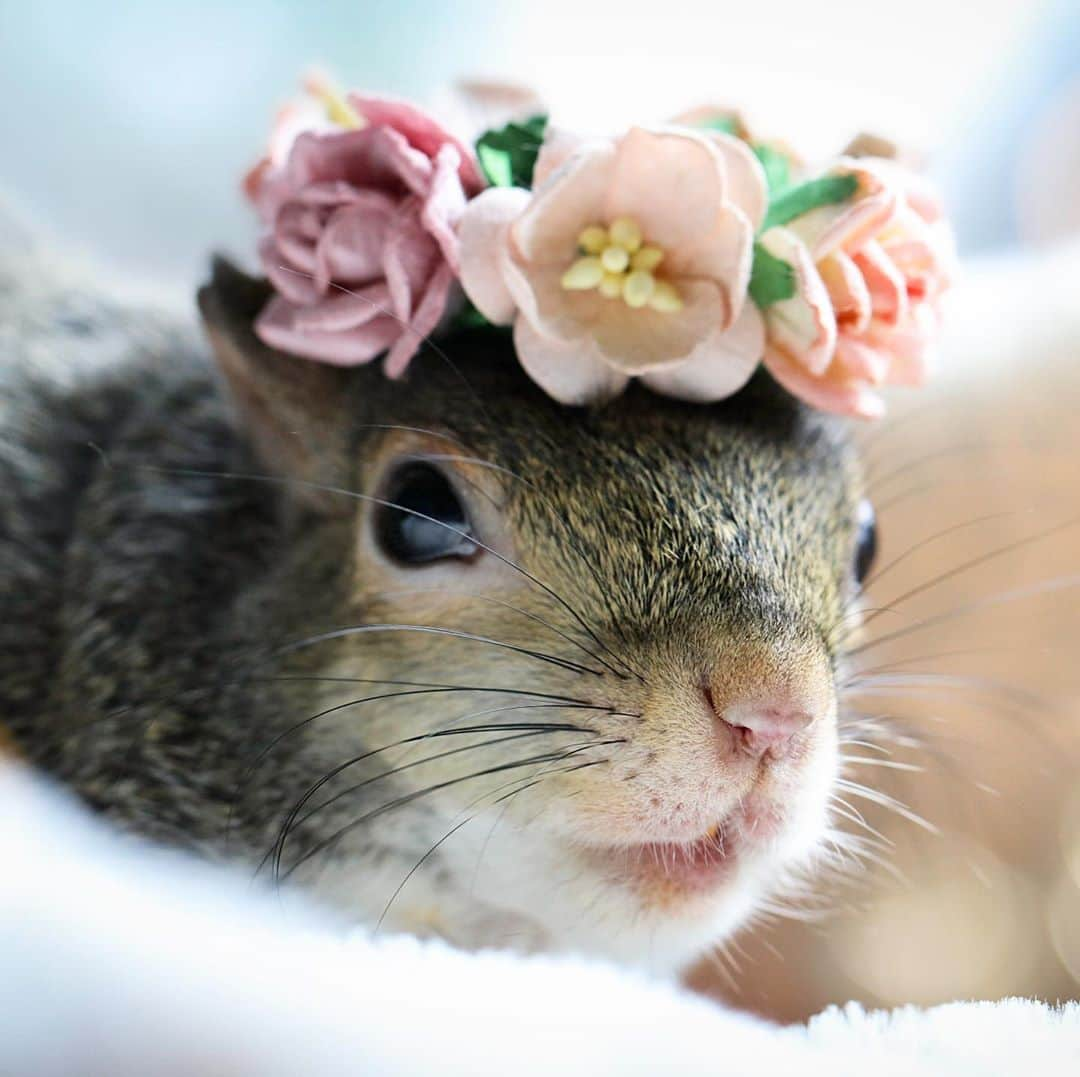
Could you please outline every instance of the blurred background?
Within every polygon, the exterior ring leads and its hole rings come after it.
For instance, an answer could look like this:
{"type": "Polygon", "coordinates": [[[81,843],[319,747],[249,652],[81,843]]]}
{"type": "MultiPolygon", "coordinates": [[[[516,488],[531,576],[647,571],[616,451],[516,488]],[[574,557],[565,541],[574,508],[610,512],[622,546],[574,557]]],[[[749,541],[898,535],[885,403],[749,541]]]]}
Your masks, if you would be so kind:
{"type": "Polygon", "coordinates": [[[965,373],[866,436],[866,453],[884,537],[879,574],[850,720],[865,723],[868,747],[852,747],[851,779],[898,798],[906,807],[875,804],[854,788],[842,789],[848,828],[874,842],[869,863],[825,887],[810,921],[751,929],[693,975],[696,986],[779,1018],[794,1019],[852,997],[875,1005],[1022,994],[1052,999],[1080,996],[1080,694],[1077,529],[1052,530],[1080,512],[1077,474],[1080,339],[1037,315],[1042,297],[1072,272],[1074,321],[1080,298],[1076,259],[1061,261],[1056,252],[1080,236],[1080,9],[1075,2],[909,0],[901,6],[842,0],[654,4],[267,0],[261,2],[44,0],[35,4],[0,3],[0,189],[57,236],[128,273],[190,288],[201,276],[212,247],[250,256],[255,224],[239,193],[239,178],[261,151],[271,117],[314,63],[345,84],[435,102],[458,76],[502,77],[533,85],[578,127],[664,117],[700,101],[741,106],[756,129],[781,134],[809,156],[834,152],[859,130],[878,131],[917,151],[946,193],[970,277],[957,347],[965,373]],[[1024,369],[1036,357],[1065,373],[1052,390],[1024,369]],[[971,376],[995,347],[1000,354],[991,379],[971,376]],[[868,745],[885,731],[887,750],[868,745]]]}
{"type": "Polygon", "coordinates": [[[962,0],[909,0],[901,6],[854,0],[632,4],[457,0],[450,2],[343,0],[44,0],[33,4],[0,3],[0,143],[5,147],[0,185],[68,239],[106,254],[123,268],[193,281],[202,273],[209,247],[250,251],[254,224],[239,195],[238,178],[260,152],[274,110],[292,95],[305,69],[319,63],[346,84],[431,102],[461,75],[503,76],[533,84],[580,128],[632,117],[659,120],[700,100],[742,105],[759,129],[782,133],[811,155],[838,150],[860,128],[878,130],[925,154],[948,195],[966,252],[1048,240],[1080,225],[1080,17],[1072,0],[985,0],[975,7],[962,0]]]}

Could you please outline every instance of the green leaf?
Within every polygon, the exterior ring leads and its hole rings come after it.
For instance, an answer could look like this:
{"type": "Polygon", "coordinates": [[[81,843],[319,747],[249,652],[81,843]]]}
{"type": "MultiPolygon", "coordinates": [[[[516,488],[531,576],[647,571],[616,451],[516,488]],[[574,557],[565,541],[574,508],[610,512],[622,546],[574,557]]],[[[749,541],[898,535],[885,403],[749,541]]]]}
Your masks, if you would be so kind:
{"type": "Polygon", "coordinates": [[[491,186],[513,186],[513,172],[509,154],[501,149],[497,149],[486,144],[478,142],[476,146],[477,157],[485,177],[491,186]]]}
{"type": "Polygon", "coordinates": [[[738,137],[740,128],[737,116],[733,114],[716,113],[694,125],[702,129],[717,131],[738,137]]]}
{"type": "Polygon", "coordinates": [[[774,197],[790,185],[790,161],[787,155],[765,144],[752,145],[752,150],[763,167],[766,177],[770,197],[774,197]]]}
{"type": "Polygon", "coordinates": [[[854,174],[824,176],[808,181],[784,191],[777,197],[772,199],[762,227],[762,231],[785,224],[820,206],[848,201],[855,193],[858,186],[858,179],[854,174]]]}
{"type": "Polygon", "coordinates": [[[487,327],[493,325],[475,306],[470,300],[466,298],[462,307],[450,322],[449,332],[463,331],[487,327]]]}
{"type": "Polygon", "coordinates": [[[755,304],[762,310],[779,301],[792,298],[796,292],[795,269],[787,262],[773,255],[760,243],[755,243],[751,275],[748,291],[755,304]]]}
{"type": "Polygon", "coordinates": [[[501,128],[485,131],[476,142],[476,152],[482,171],[492,186],[508,186],[531,187],[533,172],[548,120],[547,115],[537,115],[518,123],[510,123],[501,128]]]}

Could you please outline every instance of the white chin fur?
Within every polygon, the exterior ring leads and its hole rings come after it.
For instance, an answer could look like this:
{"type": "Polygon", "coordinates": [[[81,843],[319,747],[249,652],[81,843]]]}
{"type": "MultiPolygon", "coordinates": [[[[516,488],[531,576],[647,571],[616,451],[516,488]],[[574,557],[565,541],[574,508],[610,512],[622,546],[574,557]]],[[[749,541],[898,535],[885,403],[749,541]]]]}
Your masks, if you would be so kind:
{"type": "Polygon", "coordinates": [[[352,861],[346,856],[313,877],[317,890],[349,915],[386,930],[440,938],[467,949],[506,949],[521,953],[550,952],[595,956],[664,976],[677,974],[734,932],[789,878],[811,863],[826,830],[826,796],[831,774],[831,763],[824,758],[800,786],[798,802],[790,805],[786,824],[774,838],[741,850],[731,870],[711,889],[655,903],[624,879],[609,876],[583,861],[565,840],[535,825],[519,826],[481,814],[459,829],[438,849],[441,859],[426,861],[401,885],[416,861],[389,860],[374,869],[368,861],[352,861]]]}

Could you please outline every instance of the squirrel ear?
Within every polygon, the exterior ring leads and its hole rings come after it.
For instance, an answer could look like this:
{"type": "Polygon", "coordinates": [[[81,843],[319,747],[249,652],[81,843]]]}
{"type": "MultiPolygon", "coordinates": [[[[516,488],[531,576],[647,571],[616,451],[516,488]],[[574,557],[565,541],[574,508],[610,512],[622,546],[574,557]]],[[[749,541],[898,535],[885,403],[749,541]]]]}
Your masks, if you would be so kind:
{"type": "Polygon", "coordinates": [[[253,332],[253,322],[272,292],[264,280],[249,277],[221,256],[213,259],[211,280],[198,290],[198,303],[213,353],[228,385],[238,417],[262,464],[275,475],[300,480],[291,486],[298,499],[318,509],[341,508],[343,499],[318,489],[317,485],[346,485],[348,481],[348,433],[344,406],[347,372],[340,368],[295,358],[264,345],[253,332]]]}

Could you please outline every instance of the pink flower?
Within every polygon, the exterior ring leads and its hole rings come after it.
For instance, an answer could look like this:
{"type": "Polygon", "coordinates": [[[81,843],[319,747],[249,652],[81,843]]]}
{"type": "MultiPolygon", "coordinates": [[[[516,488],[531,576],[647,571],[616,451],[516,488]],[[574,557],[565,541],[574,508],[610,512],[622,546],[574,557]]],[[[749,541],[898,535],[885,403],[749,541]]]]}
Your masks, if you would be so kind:
{"type": "Polygon", "coordinates": [[[697,401],[713,401],[734,393],[749,377],[763,354],[763,324],[757,309],[746,299],[754,234],[764,215],[767,200],[764,173],[754,156],[738,138],[673,128],[657,130],[634,128],[619,138],[584,141],[560,131],[549,132],[536,163],[533,192],[515,188],[490,188],[469,203],[460,223],[462,285],[481,313],[496,324],[513,324],[517,354],[529,375],[554,398],[569,405],[611,399],[636,376],[657,392],[697,401]]]}
{"type": "Polygon", "coordinates": [[[941,299],[948,286],[953,257],[951,237],[935,194],[920,180],[889,161],[841,159],[832,173],[854,175],[859,183],[853,200],[817,208],[783,226],[769,229],[759,240],[769,252],[794,267],[797,294],[766,308],[766,367],[792,393],[822,410],[868,418],[882,415],[885,403],[875,388],[887,384],[920,385],[926,377],[931,347],[939,324],[941,299]]]}
{"type": "Polygon", "coordinates": [[[250,173],[245,186],[268,230],[259,247],[261,262],[277,293],[256,320],[255,331],[265,343],[302,356],[341,365],[364,364],[388,349],[385,368],[389,377],[401,376],[415,352],[442,319],[458,265],[458,243],[455,229],[469,195],[484,186],[471,153],[428,116],[406,103],[350,94],[343,102],[318,85],[314,91],[325,97],[331,121],[317,131],[306,125],[319,119],[306,112],[288,111],[281,117],[267,158],[250,173]]]}

